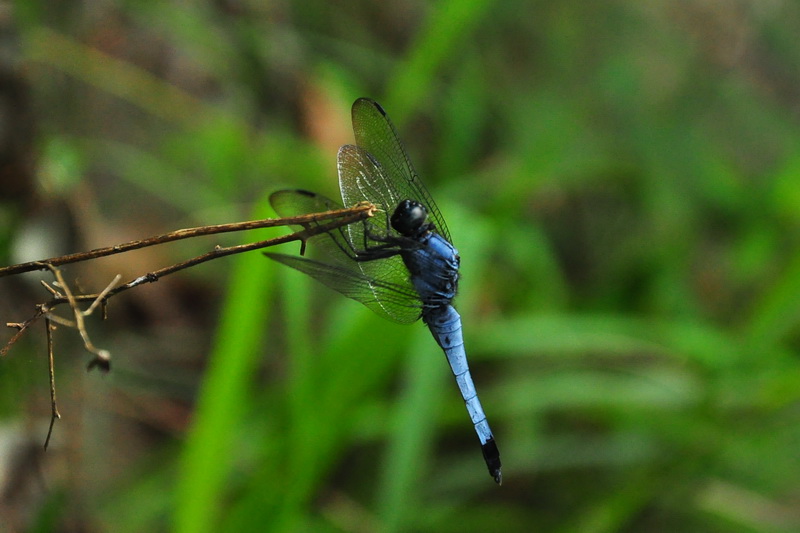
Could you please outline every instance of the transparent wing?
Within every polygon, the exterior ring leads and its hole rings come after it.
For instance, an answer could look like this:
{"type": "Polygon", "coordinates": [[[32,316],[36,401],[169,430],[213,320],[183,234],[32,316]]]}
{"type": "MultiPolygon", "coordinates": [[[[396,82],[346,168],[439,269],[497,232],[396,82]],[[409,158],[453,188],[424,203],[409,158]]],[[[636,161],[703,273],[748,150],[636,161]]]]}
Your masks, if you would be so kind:
{"type": "MultiPolygon", "coordinates": [[[[365,242],[365,222],[359,222],[309,238],[308,249],[320,260],[315,260],[275,253],[264,253],[269,257],[313,277],[336,291],[365,305],[383,317],[401,323],[412,323],[420,317],[421,302],[409,279],[408,271],[403,267],[403,276],[397,276],[395,260],[399,260],[402,267],[402,260],[397,256],[371,261],[356,261],[355,256],[367,246],[379,244],[374,241],[365,242]]],[[[270,195],[270,203],[280,216],[292,216],[343,208],[338,203],[324,196],[303,190],[281,190],[270,195]]]]}
{"type": "MultiPolygon", "coordinates": [[[[399,236],[391,229],[389,218],[396,203],[392,193],[393,189],[391,181],[377,161],[361,147],[346,144],[338,152],[338,168],[341,192],[347,202],[355,204],[366,199],[379,206],[382,210],[364,224],[351,224],[346,229],[347,237],[362,250],[374,246],[380,246],[383,242],[377,241],[372,237],[399,236]]],[[[414,291],[409,272],[399,254],[376,261],[360,262],[359,267],[365,276],[403,287],[405,291],[414,291]]]]}
{"type": "MultiPolygon", "coordinates": [[[[270,203],[278,215],[282,217],[288,217],[333,210],[343,209],[339,203],[327,197],[305,190],[295,189],[276,191],[269,196],[270,203]]],[[[308,238],[307,243],[314,254],[325,256],[327,261],[342,268],[356,270],[355,262],[352,258],[356,252],[347,234],[342,227],[335,230],[308,238]]],[[[302,226],[293,226],[292,229],[296,231],[303,229],[302,226]]],[[[328,223],[328,220],[321,223],[328,223]]]]}
{"type": "Polygon", "coordinates": [[[382,172],[372,176],[365,176],[365,181],[373,177],[377,180],[369,187],[357,188],[343,182],[340,169],[340,184],[343,200],[346,205],[355,205],[358,201],[366,200],[375,203],[389,202],[383,208],[391,212],[401,200],[408,199],[416,200],[427,207],[431,221],[435,224],[437,232],[452,243],[448,228],[435,202],[421,181],[402,145],[391,121],[382,107],[376,102],[367,98],[359,98],[352,106],[352,119],[356,145],[370,155],[382,172]],[[384,191],[376,196],[375,191],[384,191]]]}
{"type": "Polygon", "coordinates": [[[421,309],[418,296],[413,292],[405,292],[404,288],[367,277],[356,271],[335,266],[328,263],[292,256],[267,252],[263,255],[302,272],[312,277],[349,298],[358,301],[385,318],[400,323],[411,323],[419,319],[421,315],[421,309]]]}

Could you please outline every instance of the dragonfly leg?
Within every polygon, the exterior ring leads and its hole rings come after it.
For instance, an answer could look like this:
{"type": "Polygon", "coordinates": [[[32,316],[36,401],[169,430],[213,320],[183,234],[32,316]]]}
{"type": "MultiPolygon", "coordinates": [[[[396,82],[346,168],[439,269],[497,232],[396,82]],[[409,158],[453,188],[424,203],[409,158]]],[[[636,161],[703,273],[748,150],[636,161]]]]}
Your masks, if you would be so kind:
{"type": "Polygon", "coordinates": [[[388,245],[385,247],[376,247],[363,251],[357,253],[354,259],[360,262],[377,260],[392,257],[401,253],[400,249],[396,247],[389,247],[388,245]]]}

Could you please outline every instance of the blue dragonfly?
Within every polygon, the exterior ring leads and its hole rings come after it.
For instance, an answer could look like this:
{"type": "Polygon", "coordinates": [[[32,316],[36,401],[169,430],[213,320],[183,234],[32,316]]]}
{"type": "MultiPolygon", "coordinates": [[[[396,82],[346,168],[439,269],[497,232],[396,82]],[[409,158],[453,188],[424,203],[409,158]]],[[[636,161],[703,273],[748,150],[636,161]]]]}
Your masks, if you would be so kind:
{"type": "MultiPolygon", "coordinates": [[[[376,217],[308,238],[308,244],[321,253],[322,261],[275,253],[264,253],[270,258],[309,275],[345,296],[360,302],[387,319],[402,323],[412,323],[421,317],[446,355],[480,442],[489,473],[499,485],[502,481],[499,452],[476,391],[468,366],[463,340],[461,317],[450,303],[456,295],[460,259],[441,213],[414,169],[387,114],[379,104],[367,98],[359,98],[352,106],[352,119],[356,145],[344,145],[338,152],[339,185],[344,206],[352,206],[365,200],[382,208],[376,217]]],[[[270,201],[277,214],[284,217],[343,208],[337,202],[318,194],[303,190],[282,190],[271,194],[270,201]]]]}

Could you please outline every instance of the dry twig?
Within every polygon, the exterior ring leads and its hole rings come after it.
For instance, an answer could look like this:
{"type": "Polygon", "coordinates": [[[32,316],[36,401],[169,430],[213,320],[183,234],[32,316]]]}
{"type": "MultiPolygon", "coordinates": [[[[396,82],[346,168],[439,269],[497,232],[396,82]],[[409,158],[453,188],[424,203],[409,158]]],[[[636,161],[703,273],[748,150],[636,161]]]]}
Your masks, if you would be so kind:
{"type": "Polygon", "coordinates": [[[0,357],[5,356],[22,335],[41,317],[45,317],[51,402],[51,420],[44,446],[48,446],[55,421],[61,418],[57,408],[54,369],[53,331],[58,324],[79,330],[85,349],[94,355],[86,370],[98,367],[105,371],[110,370],[110,352],[94,346],[86,329],[84,318],[90,315],[98,306],[102,306],[104,317],[107,301],[115,295],[143,284],[154,282],[164,276],[217,258],[294,241],[301,241],[301,255],[308,238],[373,217],[378,207],[369,203],[362,203],[351,208],[276,219],[269,219],[183,229],[144,239],[108,247],[0,268],[0,277],[38,270],[50,270],[56,280],[50,284],[41,282],[52,298],[48,301],[37,305],[34,314],[23,322],[8,322],[6,326],[18,330],[0,351],[0,357]],[[206,235],[288,225],[299,226],[304,229],[287,235],[253,243],[226,247],[215,246],[213,250],[185,261],[147,273],[121,285],[119,275],[98,294],[73,294],[57,266],[80,262],[173,241],[206,235]],[[67,319],[54,314],[53,310],[61,304],[68,304],[72,312],[72,319],[67,319]],[[92,302],[86,310],[79,309],[79,302],[92,302]]]}

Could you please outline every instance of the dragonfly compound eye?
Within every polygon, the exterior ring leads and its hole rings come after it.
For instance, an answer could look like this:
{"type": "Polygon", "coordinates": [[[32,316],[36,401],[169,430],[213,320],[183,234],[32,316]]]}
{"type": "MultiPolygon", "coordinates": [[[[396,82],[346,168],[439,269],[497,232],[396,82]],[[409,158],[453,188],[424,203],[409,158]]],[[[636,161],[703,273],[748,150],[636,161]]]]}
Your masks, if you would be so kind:
{"type": "Polygon", "coordinates": [[[415,236],[425,223],[427,216],[427,210],[421,203],[411,200],[403,200],[398,205],[391,217],[391,226],[403,236],[415,236]]]}

